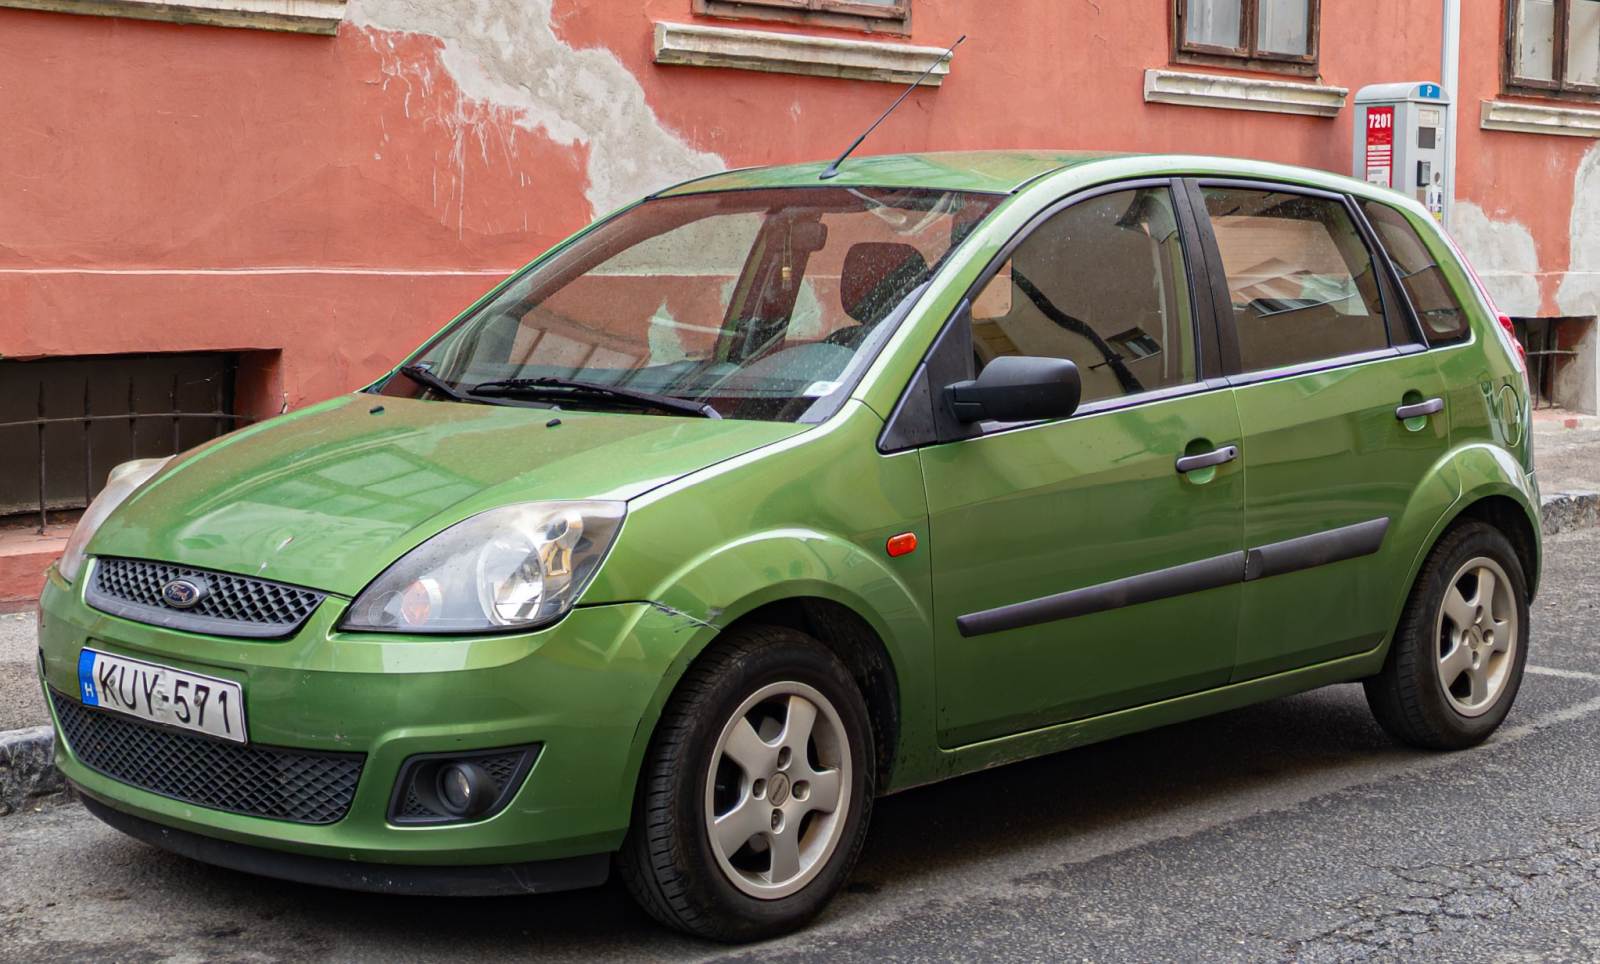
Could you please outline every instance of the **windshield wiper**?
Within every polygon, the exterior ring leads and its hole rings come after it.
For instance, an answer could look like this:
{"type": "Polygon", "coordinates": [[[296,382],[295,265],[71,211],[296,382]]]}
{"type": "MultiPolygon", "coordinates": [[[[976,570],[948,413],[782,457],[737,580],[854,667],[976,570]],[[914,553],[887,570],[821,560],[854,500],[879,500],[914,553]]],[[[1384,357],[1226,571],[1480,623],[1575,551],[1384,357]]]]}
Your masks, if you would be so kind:
{"type": "Polygon", "coordinates": [[[549,397],[580,396],[615,399],[661,410],[680,412],[721,420],[721,414],[711,404],[584,380],[545,376],[536,378],[523,378],[484,382],[469,389],[469,394],[487,396],[545,396],[549,397]]]}
{"type": "Polygon", "coordinates": [[[398,371],[410,379],[449,398],[453,401],[482,404],[481,400],[473,399],[439,377],[423,366],[414,364],[401,367],[398,371]]]}

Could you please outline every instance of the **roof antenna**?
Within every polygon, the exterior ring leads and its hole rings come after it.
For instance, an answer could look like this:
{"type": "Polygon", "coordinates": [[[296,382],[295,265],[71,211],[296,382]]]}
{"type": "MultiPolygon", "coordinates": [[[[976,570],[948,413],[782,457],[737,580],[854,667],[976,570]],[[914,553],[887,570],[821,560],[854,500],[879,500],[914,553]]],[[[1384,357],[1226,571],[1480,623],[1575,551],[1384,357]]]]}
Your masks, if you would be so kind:
{"type": "Polygon", "coordinates": [[[861,144],[933,71],[938,65],[952,58],[955,49],[968,38],[963,34],[908,87],[892,105],[835,160],[819,175],[819,179],[826,180],[837,176],[840,164],[850,156],[861,144]]]}

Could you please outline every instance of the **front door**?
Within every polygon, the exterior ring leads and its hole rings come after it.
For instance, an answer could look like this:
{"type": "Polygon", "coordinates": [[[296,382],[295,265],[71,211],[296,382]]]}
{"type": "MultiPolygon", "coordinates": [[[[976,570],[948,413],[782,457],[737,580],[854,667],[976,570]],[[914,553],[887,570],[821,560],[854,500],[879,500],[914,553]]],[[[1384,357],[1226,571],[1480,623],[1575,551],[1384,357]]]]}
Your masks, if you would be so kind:
{"type": "MultiPolygon", "coordinates": [[[[1367,238],[1342,196],[1203,183],[1200,189],[1223,268],[1237,349],[1232,380],[1244,437],[1242,462],[1248,486],[1245,533],[1248,561],[1240,617],[1240,645],[1236,680],[1252,678],[1373,649],[1390,630],[1421,535],[1400,528],[1406,507],[1448,449],[1446,394],[1435,356],[1418,345],[1396,288],[1386,283],[1367,238]]],[[[1446,502],[1453,492],[1432,496],[1446,502]]]]}
{"type": "Polygon", "coordinates": [[[1078,201],[1035,226],[971,302],[971,342],[977,367],[1000,355],[1056,356],[1074,360],[1084,380],[1080,411],[1068,419],[1025,425],[984,424],[974,437],[925,447],[920,454],[929,502],[941,743],[952,747],[1209,688],[1228,681],[1234,658],[1245,491],[1238,459],[1179,472],[1179,457],[1237,451],[1241,429],[1230,392],[1201,382],[1191,275],[1169,187],[1160,185],[1103,192],[1078,201]]]}

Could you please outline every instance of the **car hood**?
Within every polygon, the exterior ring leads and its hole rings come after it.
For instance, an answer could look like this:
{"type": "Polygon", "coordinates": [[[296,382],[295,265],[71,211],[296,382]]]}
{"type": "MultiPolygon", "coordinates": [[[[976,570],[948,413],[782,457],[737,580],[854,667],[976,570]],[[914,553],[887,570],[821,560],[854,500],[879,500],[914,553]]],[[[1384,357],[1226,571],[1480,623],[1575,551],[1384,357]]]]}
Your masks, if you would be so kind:
{"type": "Polygon", "coordinates": [[[266,578],[351,596],[400,555],[436,532],[481,510],[514,502],[559,499],[629,499],[701,468],[804,431],[808,426],[785,423],[493,406],[358,395],[339,398],[226,436],[178,458],[113,513],[90,543],[91,554],[154,559],[266,578]]]}

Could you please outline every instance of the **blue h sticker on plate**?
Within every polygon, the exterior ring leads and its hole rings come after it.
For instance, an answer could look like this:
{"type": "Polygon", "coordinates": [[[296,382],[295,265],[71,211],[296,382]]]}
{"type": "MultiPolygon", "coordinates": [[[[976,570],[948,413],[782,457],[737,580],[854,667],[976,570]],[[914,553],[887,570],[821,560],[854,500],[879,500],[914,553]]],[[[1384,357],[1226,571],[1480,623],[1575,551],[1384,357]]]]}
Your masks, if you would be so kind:
{"type": "Polygon", "coordinates": [[[95,706],[99,705],[98,695],[93,677],[95,654],[92,650],[85,649],[80,652],[78,664],[78,673],[82,702],[88,706],[95,706]]]}

